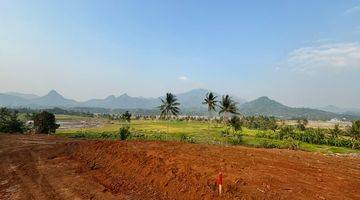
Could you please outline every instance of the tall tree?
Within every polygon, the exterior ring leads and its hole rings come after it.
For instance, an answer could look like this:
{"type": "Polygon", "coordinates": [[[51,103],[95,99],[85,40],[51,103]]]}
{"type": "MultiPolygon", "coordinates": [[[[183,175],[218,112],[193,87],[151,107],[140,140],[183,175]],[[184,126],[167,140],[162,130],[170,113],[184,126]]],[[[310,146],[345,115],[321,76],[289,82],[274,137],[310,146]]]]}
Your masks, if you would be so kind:
{"type": "Polygon", "coordinates": [[[165,99],[160,98],[160,99],[162,103],[159,107],[161,113],[161,117],[165,119],[168,119],[170,116],[175,115],[173,116],[178,116],[180,112],[180,108],[179,107],[180,103],[179,103],[177,98],[176,97],[176,96],[171,93],[167,93],[165,97],[165,99]]]}
{"type": "Polygon", "coordinates": [[[210,126],[211,122],[210,118],[211,118],[213,110],[215,113],[218,101],[215,99],[217,99],[217,95],[216,97],[212,92],[208,92],[210,93],[207,93],[203,102],[204,105],[207,105],[208,109],[208,116],[209,120],[208,131],[210,130],[210,126]]]}
{"type": "Polygon", "coordinates": [[[335,124],[334,129],[330,130],[330,133],[333,139],[334,137],[334,139],[337,138],[341,133],[341,131],[339,127],[339,124],[335,124]]]}
{"type": "Polygon", "coordinates": [[[24,122],[23,122],[19,119],[18,118],[18,112],[16,111],[10,111],[9,109],[5,108],[0,108],[0,132],[7,133],[22,133],[26,130],[24,122]]]}
{"type": "Polygon", "coordinates": [[[127,111],[121,115],[121,119],[127,121],[130,125],[132,115],[129,111],[127,111]]]}
{"type": "Polygon", "coordinates": [[[203,102],[203,104],[207,105],[209,114],[209,118],[211,117],[211,113],[212,111],[216,111],[216,109],[218,101],[215,99],[217,99],[217,95],[216,97],[212,92],[208,92],[210,93],[207,93],[203,102]]]}
{"type": "Polygon", "coordinates": [[[225,118],[224,120],[226,121],[228,117],[228,114],[238,114],[237,111],[236,102],[232,100],[232,98],[228,95],[224,95],[226,96],[222,96],[222,100],[220,102],[219,108],[220,106],[219,114],[221,114],[223,113],[225,118]]]}
{"type": "Polygon", "coordinates": [[[360,140],[360,120],[356,120],[358,121],[353,121],[352,124],[351,129],[350,127],[349,132],[350,136],[352,136],[354,140],[360,140]]]}
{"type": "Polygon", "coordinates": [[[46,111],[42,111],[42,112],[35,115],[34,120],[34,125],[35,133],[45,133],[43,134],[55,133],[56,129],[59,128],[60,125],[56,123],[55,115],[52,113],[46,111]]]}
{"type": "MultiPolygon", "coordinates": [[[[178,116],[180,112],[179,104],[180,106],[180,104],[177,99],[176,96],[171,93],[166,93],[165,99],[160,98],[160,99],[162,103],[159,107],[161,113],[160,117],[166,119],[168,119],[171,115],[178,116]]],[[[167,125],[167,132],[169,132],[170,120],[169,121],[167,125]]]]}

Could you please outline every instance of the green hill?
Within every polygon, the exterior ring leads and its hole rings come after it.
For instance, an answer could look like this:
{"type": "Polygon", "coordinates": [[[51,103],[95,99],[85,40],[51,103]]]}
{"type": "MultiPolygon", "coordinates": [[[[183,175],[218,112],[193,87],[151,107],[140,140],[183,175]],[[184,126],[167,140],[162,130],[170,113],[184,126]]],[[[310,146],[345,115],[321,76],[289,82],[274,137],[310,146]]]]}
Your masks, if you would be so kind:
{"type": "Polygon", "coordinates": [[[240,105],[240,113],[247,116],[252,115],[258,115],[273,116],[278,118],[287,119],[305,118],[309,119],[320,120],[327,120],[335,118],[341,119],[345,118],[350,120],[352,119],[359,118],[358,116],[346,115],[338,114],[330,112],[315,109],[307,108],[297,108],[286,106],[278,102],[268,98],[264,96],[249,102],[240,105]]]}

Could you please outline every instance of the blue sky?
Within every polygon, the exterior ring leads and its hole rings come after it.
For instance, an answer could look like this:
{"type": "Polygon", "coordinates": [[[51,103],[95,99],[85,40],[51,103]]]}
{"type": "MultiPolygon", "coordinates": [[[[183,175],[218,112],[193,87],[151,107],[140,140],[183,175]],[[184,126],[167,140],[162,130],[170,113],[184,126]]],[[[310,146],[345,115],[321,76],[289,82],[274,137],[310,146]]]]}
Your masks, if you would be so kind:
{"type": "Polygon", "coordinates": [[[173,1],[135,1],[30,1],[0,0],[0,92],[15,91],[40,94],[44,94],[53,88],[68,97],[83,100],[94,97],[101,98],[111,94],[119,95],[125,92],[134,96],[157,97],[168,91],[179,93],[195,88],[207,88],[220,93],[230,93],[250,100],[265,95],[288,105],[297,106],[318,106],[331,104],[348,107],[360,107],[360,0],[309,1],[284,1],[189,1],[185,0],[173,1]]]}

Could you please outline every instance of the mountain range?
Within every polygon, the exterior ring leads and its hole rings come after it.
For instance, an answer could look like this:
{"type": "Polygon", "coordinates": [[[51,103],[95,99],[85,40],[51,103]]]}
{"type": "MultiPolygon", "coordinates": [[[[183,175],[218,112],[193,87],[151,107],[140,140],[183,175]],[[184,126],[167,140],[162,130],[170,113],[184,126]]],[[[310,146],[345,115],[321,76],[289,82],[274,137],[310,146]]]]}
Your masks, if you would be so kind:
{"type": "Polygon", "coordinates": [[[332,105],[328,105],[328,106],[318,108],[318,109],[330,112],[341,114],[351,114],[360,115],[360,108],[343,108],[332,105]]]}
{"type": "MultiPolygon", "coordinates": [[[[133,97],[126,94],[123,94],[117,97],[113,95],[111,95],[103,99],[92,99],[82,102],[77,101],[70,99],[64,97],[55,90],[51,90],[47,95],[43,96],[39,96],[31,94],[24,94],[15,92],[11,92],[0,94],[0,105],[8,107],[21,107],[40,108],[59,107],[63,108],[78,107],[92,107],[112,109],[154,109],[161,103],[160,98],[164,97],[155,98],[133,97]]],[[[206,108],[202,103],[205,96],[209,91],[205,89],[196,89],[183,93],[175,94],[181,103],[181,108],[193,109],[206,108]]],[[[239,104],[246,102],[246,100],[237,97],[233,97],[239,104]]],[[[218,96],[222,95],[216,94],[218,96]]]]}
{"type": "MultiPolygon", "coordinates": [[[[92,99],[81,102],[65,98],[55,90],[51,90],[46,96],[39,96],[32,94],[25,94],[14,92],[9,92],[0,94],[0,106],[10,107],[14,108],[25,107],[35,109],[51,108],[56,107],[70,109],[75,109],[84,111],[89,110],[90,112],[94,110],[122,110],[126,109],[133,110],[155,110],[160,104],[160,98],[163,97],[155,98],[133,97],[126,94],[118,96],[111,95],[103,99],[92,99]]],[[[360,119],[360,114],[354,113],[345,113],[335,112],[332,110],[325,110],[309,108],[297,108],[286,106],[276,101],[264,96],[248,102],[244,99],[233,96],[233,98],[238,104],[240,113],[246,115],[258,115],[273,116],[284,119],[298,118],[319,119],[327,120],[333,118],[360,119]]],[[[206,114],[207,108],[202,103],[205,96],[210,90],[205,89],[196,89],[182,93],[176,95],[181,105],[181,109],[183,113],[206,114]]],[[[220,93],[215,95],[221,97],[220,93]]]]}

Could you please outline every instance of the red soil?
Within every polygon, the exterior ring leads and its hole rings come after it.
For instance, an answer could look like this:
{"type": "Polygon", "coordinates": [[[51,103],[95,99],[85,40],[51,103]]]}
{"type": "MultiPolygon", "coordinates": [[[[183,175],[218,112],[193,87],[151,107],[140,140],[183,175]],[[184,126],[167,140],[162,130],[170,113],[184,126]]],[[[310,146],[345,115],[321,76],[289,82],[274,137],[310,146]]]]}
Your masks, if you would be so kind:
{"type": "Polygon", "coordinates": [[[360,199],[360,158],[340,157],[297,151],[270,149],[257,149],[242,147],[228,147],[180,143],[176,142],[139,142],[133,141],[127,142],[115,141],[72,141],[57,137],[39,136],[16,136],[0,135],[0,199],[141,199],[360,199]],[[223,172],[224,178],[223,195],[218,197],[216,181],[219,172],[223,172]]]}

